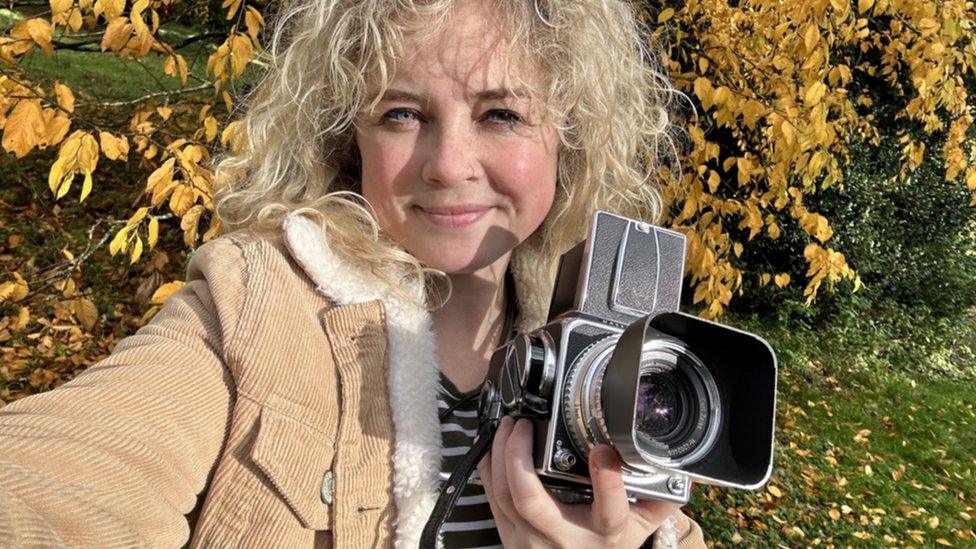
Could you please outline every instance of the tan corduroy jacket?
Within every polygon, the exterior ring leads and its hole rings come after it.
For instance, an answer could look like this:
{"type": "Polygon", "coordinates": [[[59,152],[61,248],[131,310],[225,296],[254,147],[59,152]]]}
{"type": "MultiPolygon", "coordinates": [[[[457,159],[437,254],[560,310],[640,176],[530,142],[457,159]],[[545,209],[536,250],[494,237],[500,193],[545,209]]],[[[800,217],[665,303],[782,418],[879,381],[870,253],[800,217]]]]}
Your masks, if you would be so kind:
{"type": "MultiPolygon", "coordinates": [[[[17,401],[0,409],[0,547],[52,546],[271,547],[415,547],[437,495],[441,435],[436,408],[438,374],[429,314],[399,297],[374,278],[338,260],[317,227],[302,217],[290,216],[280,239],[233,233],[202,246],[190,261],[186,284],[144,328],[119,343],[111,356],[56,390],[17,401]]],[[[680,546],[703,547],[700,528],[694,525],[680,546]]],[[[532,309],[536,304],[520,297],[520,305],[532,309]]]]}

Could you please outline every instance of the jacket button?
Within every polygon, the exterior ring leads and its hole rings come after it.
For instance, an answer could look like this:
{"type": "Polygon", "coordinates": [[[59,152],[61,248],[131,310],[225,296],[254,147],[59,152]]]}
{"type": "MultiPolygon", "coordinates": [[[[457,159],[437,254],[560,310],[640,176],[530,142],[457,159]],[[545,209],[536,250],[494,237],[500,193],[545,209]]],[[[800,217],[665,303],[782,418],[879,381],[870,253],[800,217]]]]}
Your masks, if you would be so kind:
{"type": "Polygon", "coordinates": [[[323,503],[331,505],[333,500],[333,474],[331,470],[325,472],[322,482],[320,491],[321,499],[323,503]]]}

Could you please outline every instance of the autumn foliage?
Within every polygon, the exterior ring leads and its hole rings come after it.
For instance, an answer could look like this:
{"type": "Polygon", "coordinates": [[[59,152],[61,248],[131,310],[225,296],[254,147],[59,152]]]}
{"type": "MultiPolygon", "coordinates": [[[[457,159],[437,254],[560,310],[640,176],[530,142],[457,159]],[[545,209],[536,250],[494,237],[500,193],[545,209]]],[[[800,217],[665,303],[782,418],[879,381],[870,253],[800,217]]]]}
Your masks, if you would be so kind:
{"type": "MultiPolygon", "coordinates": [[[[831,246],[832,222],[816,211],[817,195],[827,188],[843,185],[852,143],[878,143],[878,124],[897,124],[901,142],[900,177],[909,177],[927,155],[939,157],[946,181],[962,178],[976,194],[976,160],[971,93],[974,89],[976,11],[969,0],[824,0],[729,2],[721,0],[693,0],[648,6],[653,41],[662,47],[674,82],[693,102],[695,116],[688,118],[688,149],[682,160],[683,178],[663,177],[671,224],[689,236],[688,270],[694,301],[706,316],[718,316],[749,284],[802,285],[809,304],[823,288],[848,279],[856,292],[860,281],[841,250],[831,246]],[[747,248],[780,238],[784,230],[802,231],[807,243],[801,252],[807,268],[801,281],[771,265],[747,264],[739,259],[747,248]],[[941,144],[935,151],[924,144],[934,139],[941,144]]],[[[260,8],[243,0],[225,0],[221,7],[226,24],[204,36],[209,47],[205,66],[190,67],[179,45],[165,39],[161,29],[184,8],[178,0],[50,0],[50,9],[14,22],[0,38],[0,124],[3,150],[21,160],[51,148],[57,151],[48,169],[48,190],[57,200],[84,200],[106,181],[114,163],[137,164],[145,185],[132,211],[123,213],[108,250],[134,264],[157,245],[161,231],[180,231],[188,249],[219,234],[220,226],[212,215],[215,180],[209,162],[217,147],[247,147],[234,131],[233,110],[238,98],[227,89],[252,66],[267,66],[261,38],[265,23],[260,8]],[[32,82],[20,68],[20,62],[37,49],[49,56],[76,35],[99,36],[96,51],[135,62],[157,57],[164,77],[180,84],[176,93],[153,93],[97,118],[64,82],[32,82]]],[[[30,293],[30,281],[14,271],[0,281],[0,299],[18,303],[30,293]]],[[[72,306],[79,319],[91,323],[92,303],[81,301],[72,306]]],[[[162,285],[156,302],[180,285],[162,285]]]]}
{"type": "MultiPolygon", "coordinates": [[[[812,303],[825,281],[830,286],[847,278],[856,290],[861,282],[841,251],[831,246],[831,222],[812,206],[825,188],[843,185],[851,146],[856,143],[879,144],[879,125],[895,126],[901,144],[899,177],[910,177],[927,155],[938,156],[946,181],[962,178],[976,197],[976,155],[971,94],[976,90],[976,44],[973,40],[976,12],[970,0],[820,0],[729,2],[721,0],[694,0],[673,3],[656,14],[656,40],[667,48],[671,74],[679,88],[697,101],[700,118],[689,130],[691,149],[684,163],[685,177],[666,186],[672,207],[671,223],[689,235],[689,274],[695,288],[694,301],[703,304],[709,317],[720,314],[751,276],[761,286],[771,282],[781,287],[792,283],[790,273],[770,271],[771,266],[751,265],[754,271],[744,271],[739,258],[746,247],[756,245],[758,235],[776,241],[787,223],[804,233],[808,242],[802,252],[806,264],[804,296],[812,303]],[[938,150],[926,149],[926,140],[942,143],[938,150]]],[[[877,180],[878,186],[897,183],[877,180]]]]}

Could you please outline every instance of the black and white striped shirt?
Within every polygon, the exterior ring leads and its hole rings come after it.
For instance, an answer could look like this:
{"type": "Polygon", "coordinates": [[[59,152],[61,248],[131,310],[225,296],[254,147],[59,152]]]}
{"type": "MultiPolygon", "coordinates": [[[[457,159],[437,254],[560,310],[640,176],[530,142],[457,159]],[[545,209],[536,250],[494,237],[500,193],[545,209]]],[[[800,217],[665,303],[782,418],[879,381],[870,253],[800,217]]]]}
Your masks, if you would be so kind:
{"type": "MultiPolygon", "coordinates": [[[[492,514],[476,469],[469,483],[464,488],[455,507],[441,529],[445,548],[503,548],[492,514]]],[[[452,412],[441,419],[442,452],[441,481],[446,481],[457,464],[471,447],[478,430],[478,400],[475,395],[481,388],[464,394],[441,372],[438,402],[439,413],[443,415],[445,410],[456,405],[452,412]],[[472,396],[465,402],[458,405],[459,401],[472,396]]],[[[509,270],[505,275],[506,309],[499,345],[508,340],[514,332],[514,324],[518,314],[513,274],[509,270]]]]}
{"type": "MultiPolygon", "coordinates": [[[[492,514],[482,486],[469,482],[463,490],[454,509],[442,527],[444,547],[448,549],[461,548],[469,548],[502,547],[492,514]]],[[[446,481],[456,465],[471,447],[478,428],[477,399],[473,398],[461,404],[441,421],[442,453],[441,480],[446,481]]],[[[461,400],[469,394],[461,393],[451,381],[441,374],[441,393],[438,398],[438,407],[441,412],[461,400]]],[[[478,473],[476,469],[471,478],[478,479],[478,473]]]]}

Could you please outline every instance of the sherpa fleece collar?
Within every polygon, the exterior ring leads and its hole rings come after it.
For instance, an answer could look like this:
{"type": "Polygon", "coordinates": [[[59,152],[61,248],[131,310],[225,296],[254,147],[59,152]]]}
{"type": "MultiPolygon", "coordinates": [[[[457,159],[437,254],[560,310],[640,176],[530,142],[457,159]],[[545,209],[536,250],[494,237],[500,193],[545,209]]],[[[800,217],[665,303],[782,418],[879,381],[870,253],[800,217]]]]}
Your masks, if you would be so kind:
{"type": "MultiPolygon", "coordinates": [[[[442,441],[436,403],[439,387],[439,374],[431,316],[426,309],[399,296],[385,283],[370,273],[343,260],[331,249],[323,229],[306,217],[291,213],[283,222],[284,239],[292,255],[316,285],[318,291],[340,305],[379,300],[383,302],[387,319],[390,401],[396,434],[394,454],[394,494],[398,508],[395,538],[396,547],[417,547],[421,533],[438,496],[442,441]]],[[[511,266],[516,286],[516,297],[520,313],[516,326],[521,332],[535,329],[544,323],[555,265],[541,261],[518,249],[511,266]]],[[[421,296],[423,290],[419,284],[401,288],[408,295],[421,296]]]]}
{"type": "MultiPolygon", "coordinates": [[[[439,374],[430,314],[423,308],[398,297],[391,288],[369,273],[343,260],[333,252],[322,229],[306,217],[292,214],[285,219],[283,225],[285,241],[292,255],[314,282],[318,291],[340,305],[379,300],[383,302],[387,321],[390,401],[396,436],[394,448],[394,495],[398,510],[396,522],[395,543],[397,547],[417,547],[424,526],[437,499],[441,456],[441,434],[436,404],[439,384],[439,374]]],[[[401,289],[412,295],[420,295],[421,288],[417,285],[401,289]]]]}

